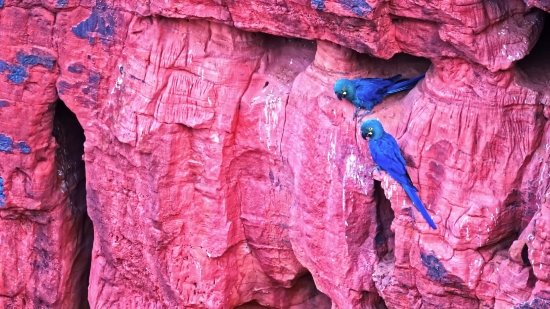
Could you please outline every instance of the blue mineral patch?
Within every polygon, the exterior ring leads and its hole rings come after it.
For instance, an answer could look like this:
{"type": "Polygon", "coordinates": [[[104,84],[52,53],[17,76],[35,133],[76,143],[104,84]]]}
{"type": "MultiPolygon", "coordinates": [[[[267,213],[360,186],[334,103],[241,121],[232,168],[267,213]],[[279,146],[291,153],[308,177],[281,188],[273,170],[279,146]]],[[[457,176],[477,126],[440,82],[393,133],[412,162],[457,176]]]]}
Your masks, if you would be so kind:
{"type": "Polygon", "coordinates": [[[13,151],[13,140],[9,137],[3,134],[0,134],[0,151],[10,153],[13,151]]]}
{"type": "Polygon", "coordinates": [[[24,67],[28,67],[38,65],[42,65],[51,70],[54,66],[56,60],[54,56],[45,53],[39,50],[33,50],[32,54],[27,54],[23,52],[17,52],[16,57],[18,64],[9,64],[8,62],[0,60],[0,73],[3,73],[7,71],[6,77],[11,81],[18,84],[24,82],[29,76],[28,70],[24,67]]]}
{"type": "Polygon", "coordinates": [[[0,0],[0,8],[3,8],[4,6],[4,0],[0,0]]]}
{"type": "Polygon", "coordinates": [[[24,142],[20,142],[15,145],[14,146],[15,149],[20,149],[21,153],[28,154],[29,154],[31,150],[30,146],[29,146],[24,142]]]}
{"type": "Polygon", "coordinates": [[[19,142],[15,144],[13,143],[13,139],[8,136],[4,134],[0,134],[0,151],[8,153],[13,153],[14,148],[15,149],[19,149],[22,153],[26,154],[30,153],[31,149],[29,145],[28,145],[24,142],[19,142]]]}
{"type": "Polygon", "coordinates": [[[88,82],[88,86],[83,88],[81,91],[85,94],[89,95],[91,100],[97,100],[99,85],[100,87],[101,75],[99,72],[91,71],[89,73],[88,82]]]}
{"type": "Polygon", "coordinates": [[[56,5],[59,7],[64,7],[68,5],[68,0],[57,0],[56,5]]]}
{"type": "Polygon", "coordinates": [[[88,18],[81,22],[76,26],[72,27],[72,31],[77,37],[82,38],[89,38],[89,33],[92,32],[96,32],[97,30],[97,21],[98,17],[97,14],[96,9],[94,9],[91,14],[88,18]]]}
{"type": "Polygon", "coordinates": [[[89,78],[88,82],[91,84],[98,86],[101,78],[101,74],[98,72],[90,72],[89,78]]]}
{"type": "Polygon", "coordinates": [[[364,0],[338,0],[338,1],[342,6],[345,9],[354,13],[358,16],[362,17],[372,11],[372,7],[364,0]]]}
{"type": "Polygon", "coordinates": [[[68,71],[72,73],[77,73],[79,74],[83,72],[85,68],[85,66],[79,63],[78,63],[68,66],[68,71]]]}
{"type": "Polygon", "coordinates": [[[16,55],[17,61],[21,64],[26,67],[38,65],[40,64],[44,66],[50,70],[53,69],[55,62],[55,57],[54,57],[50,55],[38,55],[33,53],[29,54],[19,51],[16,55]]]}
{"type": "Polygon", "coordinates": [[[3,61],[0,60],[0,72],[3,72],[9,68],[9,64],[7,62],[3,61]]]}
{"type": "Polygon", "coordinates": [[[0,100],[0,107],[7,107],[9,106],[8,102],[4,100],[0,100]]]}
{"type": "Polygon", "coordinates": [[[7,78],[13,82],[16,83],[21,83],[28,77],[28,73],[24,67],[20,65],[10,65],[6,62],[0,60],[0,73],[4,73],[6,70],[8,73],[7,78]]]}
{"type": "Polygon", "coordinates": [[[421,259],[424,266],[426,266],[428,270],[427,275],[432,279],[438,281],[442,281],[447,275],[446,269],[445,269],[443,264],[433,255],[428,255],[424,253],[421,254],[421,259]]]}
{"type": "Polygon", "coordinates": [[[71,88],[72,88],[73,85],[65,81],[59,81],[58,83],[58,87],[57,89],[59,94],[64,94],[65,91],[71,88]]]}
{"type": "Polygon", "coordinates": [[[4,207],[5,205],[6,195],[5,197],[4,190],[4,181],[2,177],[0,177],[0,207],[4,207]]]}
{"type": "Polygon", "coordinates": [[[325,0],[311,0],[311,7],[314,9],[324,11],[326,7],[325,6],[325,0]]]}
{"type": "Polygon", "coordinates": [[[115,21],[113,16],[114,10],[110,9],[105,3],[98,3],[96,7],[92,11],[89,17],[72,28],[72,32],[79,38],[88,39],[90,44],[95,44],[95,39],[92,33],[97,33],[102,42],[106,42],[110,40],[115,33],[115,21]]]}
{"type": "Polygon", "coordinates": [[[6,77],[13,82],[18,84],[23,82],[28,76],[28,73],[24,67],[20,65],[11,65],[8,69],[10,73],[6,77]]]}

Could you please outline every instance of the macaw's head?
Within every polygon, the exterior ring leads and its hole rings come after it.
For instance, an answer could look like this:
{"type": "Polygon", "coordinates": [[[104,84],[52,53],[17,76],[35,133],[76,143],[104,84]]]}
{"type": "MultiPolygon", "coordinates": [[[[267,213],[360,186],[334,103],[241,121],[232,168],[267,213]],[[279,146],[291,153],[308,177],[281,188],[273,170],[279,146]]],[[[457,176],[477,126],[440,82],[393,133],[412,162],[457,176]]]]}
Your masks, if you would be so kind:
{"type": "Polygon", "coordinates": [[[371,119],[364,121],[361,125],[361,134],[363,138],[363,139],[367,139],[367,137],[368,137],[375,140],[381,138],[384,134],[385,132],[382,125],[379,120],[375,119],[371,119]]]}
{"type": "Polygon", "coordinates": [[[350,80],[346,79],[339,79],[334,85],[334,91],[339,100],[342,100],[342,98],[347,98],[351,100],[356,97],[355,96],[355,87],[354,83],[350,80]]]}

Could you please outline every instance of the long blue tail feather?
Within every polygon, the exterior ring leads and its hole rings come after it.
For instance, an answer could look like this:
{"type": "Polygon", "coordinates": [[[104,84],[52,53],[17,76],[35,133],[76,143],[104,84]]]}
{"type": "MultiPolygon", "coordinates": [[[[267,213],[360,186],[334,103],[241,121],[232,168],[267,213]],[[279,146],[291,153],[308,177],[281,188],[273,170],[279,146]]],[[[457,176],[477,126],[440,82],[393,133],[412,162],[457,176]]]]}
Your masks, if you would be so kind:
{"type": "Polygon", "coordinates": [[[436,226],[424,205],[417,194],[417,189],[414,187],[407,185],[403,185],[403,188],[417,209],[422,215],[429,225],[434,229],[436,229],[436,226]]]}
{"type": "Polygon", "coordinates": [[[420,79],[424,78],[425,74],[422,74],[422,75],[409,79],[401,81],[399,81],[388,89],[387,93],[390,94],[396,93],[405,90],[411,89],[417,84],[420,79]]]}

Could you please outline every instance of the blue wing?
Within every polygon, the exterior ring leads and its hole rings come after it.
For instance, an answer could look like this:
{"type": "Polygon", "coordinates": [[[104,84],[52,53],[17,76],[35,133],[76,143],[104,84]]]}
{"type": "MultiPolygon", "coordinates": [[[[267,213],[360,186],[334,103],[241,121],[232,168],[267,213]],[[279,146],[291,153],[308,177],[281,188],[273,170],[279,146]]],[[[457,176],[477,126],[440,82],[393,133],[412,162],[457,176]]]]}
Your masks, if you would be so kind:
{"type": "Polygon", "coordinates": [[[417,84],[419,80],[425,77],[425,73],[416,77],[410,79],[406,79],[400,80],[396,82],[388,88],[387,93],[388,94],[396,93],[405,90],[411,89],[417,84]]]}
{"type": "Polygon", "coordinates": [[[436,226],[416,192],[418,191],[411,181],[406,169],[406,163],[402,155],[398,144],[394,137],[389,134],[385,133],[382,137],[376,140],[372,139],[369,142],[369,146],[371,154],[375,163],[401,185],[417,209],[432,228],[436,229],[436,226]]]}
{"type": "Polygon", "coordinates": [[[398,143],[392,135],[386,133],[380,138],[376,140],[372,139],[369,142],[369,146],[374,162],[385,171],[393,178],[401,184],[406,184],[414,187],[406,170],[406,163],[402,155],[398,143]]]}
{"type": "Polygon", "coordinates": [[[370,111],[375,105],[379,104],[382,100],[388,93],[388,89],[397,82],[401,75],[397,75],[389,79],[377,78],[361,78],[352,80],[355,86],[356,91],[355,93],[356,99],[354,105],[362,107],[370,111]]]}
{"type": "Polygon", "coordinates": [[[417,192],[416,188],[405,185],[403,185],[403,188],[413,203],[416,208],[421,214],[428,224],[434,229],[436,229],[436,226],[432,219],[427,210],[418,196],[416,192],[417,192]]]}

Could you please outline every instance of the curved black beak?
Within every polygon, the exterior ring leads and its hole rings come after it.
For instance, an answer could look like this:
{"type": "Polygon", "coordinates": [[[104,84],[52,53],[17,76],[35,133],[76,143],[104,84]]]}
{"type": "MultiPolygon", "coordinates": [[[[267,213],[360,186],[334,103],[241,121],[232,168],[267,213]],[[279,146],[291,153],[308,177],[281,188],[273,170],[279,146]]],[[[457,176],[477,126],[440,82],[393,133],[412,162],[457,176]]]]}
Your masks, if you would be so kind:
{"type": "Polygon", "coordinates": [[[367,137],[371,137],[373,134],[373,132],[371,131],[367,132],[363,132],[362,130],[361,135],[363,138],[364,139],[365,139],[366,141],[367,137]]]}
{"type": "Polygon", "coordinates": [[[335,92],[336,95],[339,100],[342,100],[342,94],[335,92]]]}

